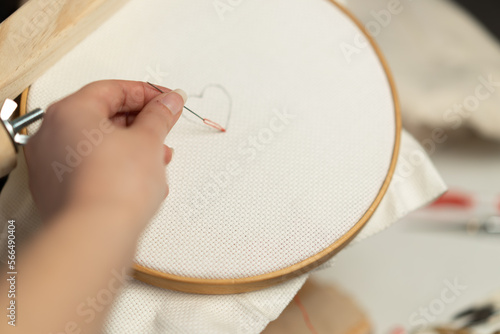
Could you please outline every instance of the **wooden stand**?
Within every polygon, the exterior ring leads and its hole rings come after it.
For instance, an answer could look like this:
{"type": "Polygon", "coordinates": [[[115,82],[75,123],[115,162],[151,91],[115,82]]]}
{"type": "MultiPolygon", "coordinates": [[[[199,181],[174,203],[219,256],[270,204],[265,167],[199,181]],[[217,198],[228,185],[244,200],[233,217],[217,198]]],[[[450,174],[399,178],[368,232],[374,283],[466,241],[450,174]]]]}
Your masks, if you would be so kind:
{"type": "Polygon", "coordinates": [[[9,98],[13,99],[85,37],[94,30],[121,7],[128,0],[80,0],[76,1],[54,0],[49,1],[31,0],[24,5],[8,18],[0,24],[0,68],[2,68],[2,75],[0,79],[0,101],[9,98]]]}

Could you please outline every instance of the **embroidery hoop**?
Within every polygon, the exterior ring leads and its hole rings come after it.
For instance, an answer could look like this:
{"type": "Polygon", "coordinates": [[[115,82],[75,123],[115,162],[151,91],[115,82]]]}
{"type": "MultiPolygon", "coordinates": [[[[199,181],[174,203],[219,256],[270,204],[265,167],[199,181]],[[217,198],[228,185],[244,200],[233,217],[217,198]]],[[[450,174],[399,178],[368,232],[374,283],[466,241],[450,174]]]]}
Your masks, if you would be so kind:
{"type": "MultiPolygon", "coordinates": [[[[134,263],[133,277],[146,283],[163,288],[191,293],[206,294],[229,294],[247,292],[266,288],[283,282],[306,273],[326,262],[341,250],[358,234],[374,213],[385,194],[392,178],[396,166],[399,150],[402,125],[401,121],[400,108],[394,81],[386,61],[374,40],[367,32],[360,21],[344,7],[333,0],[328,0],[355,24],[370,44],[377,56],[386,75],[391,90],[394,107],[395,125],[395,135],[393,152],[388,172],[376,197],[361,219],[346,233],[332,244],[320,252],[302,261],[288,267],[268,273],[250,277],[231,279],[208,279],[179,276],[151,269],[134,263]]],[[[20,108],[21,115],[26,113],[29,86],[22,94],[20,108]]]]}

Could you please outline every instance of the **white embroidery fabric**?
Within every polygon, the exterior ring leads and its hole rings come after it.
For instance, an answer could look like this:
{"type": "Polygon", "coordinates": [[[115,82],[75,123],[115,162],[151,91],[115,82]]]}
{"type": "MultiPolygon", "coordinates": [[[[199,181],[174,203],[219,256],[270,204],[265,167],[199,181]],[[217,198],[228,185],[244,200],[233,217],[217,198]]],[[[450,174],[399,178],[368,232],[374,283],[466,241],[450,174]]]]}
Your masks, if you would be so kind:
{"type": "MultiPolygon", "coordinates": [[[[130,280],[114,304],[103,331],[107,334],[138,333],[162,334],[167,333],[247,334],[258,333],[264,329],[268,322],[276,319],[300,288],[309,275],[305,274],[295,279],[264,290],[234,295],[213,296],[185,294],[154,287],[135,280],[130,280]]],[[[408,213],[429,202],[446,190],[445,185],[422,148],[411,136],[403,132],[401,150],[394,178],[379,206],[366,226],[350,245],[353,245],[372,235],[381,231],[408,213]]],[[[7,183],[0,196],[0,216],[3,232],[0,238],[0,260],[6,262],[7,238],[7,220],[16,219],[16,237],[18,249],[22,249],[29,236],[34,234],[41,223],[29,192],[27,170],[22,150],[18,160],[19,165],[11,174],[7,183]]],[[[334,264],[334,258],[318,269],[324,269],[334,264]]]]}
{"type": "MultiPolygon", "coordinates": [[[[187,115],[181,119],[167,139],[167,144],[176,149],[175,159],[169,167],[170,195],[143,235],[135,259],[140,264],[174,274],[202,278],[235,278],[252,276],[285,268],[317,253],[345,234],[370,207],[387,173],[395,138],[394,107],[390,88],[379,60],[371,48],[366,48],[356,62],[347,63],[339,47],[342,42],[359,36],[359,30],[344,14],[328,1],[285,0],[244,2],[220,16],[209,1],[189,1],[133,0],[68,54],[32,86],[27,108],[43,107],[92,81],[109,78],[147,80],[173,88],[182,87],[191,95],[187,106],[229,128],[224,135],[205,128],[187,115]]],[[[163,290],[135,281],[130,282],[115,304],[105,329],[105,333],[257,333],[281,312],[305,281],[306,275],[267,290],[231,296],[198,296],[163,290]]],[[[444,190],[444,185],[423,152],[409,136],[403,135],[401,160],[417,153],[423,156],[417,165],[410,164],[412,173],[394,182],[361,237],[381,230],[411,210],[429,201],[444,190]]],[[[2,218],[15,217],[19,224],[18,234],[28,235],[40,224],[27,185],[26,166],[22,158],[0,198],[2,218]]]]}
{"type": "Polygon", "coordinates": [[[316,254],[335,242],[354,226],[373,203],[388,172],[395,141],[395,115],[392,94],[383,67],[373,49],[367,47],[360,61],[348,64],[338,45],[348,38],[352,38],[360,32],[351,20],[330,2],[295,0],[245,2],[221,19],[210,1],[184,1],[136,0],[129,3],[98,30],[87,38],[38,80],[31,88],[28,105],[43,107],[92,81],[108,78],[148,80],[174,88],[181,87],[192,96],[187,104],[190,108],[228,128],[227,133],[217,133],[186,112],[167,139],[167,144],[176,150],[175,160],[168,166],[170,195],[144,233],[138,247],[136,262],[144,266],[180,276],[214,279],[242,278],[268,273],[291,266],[316,254]]]}

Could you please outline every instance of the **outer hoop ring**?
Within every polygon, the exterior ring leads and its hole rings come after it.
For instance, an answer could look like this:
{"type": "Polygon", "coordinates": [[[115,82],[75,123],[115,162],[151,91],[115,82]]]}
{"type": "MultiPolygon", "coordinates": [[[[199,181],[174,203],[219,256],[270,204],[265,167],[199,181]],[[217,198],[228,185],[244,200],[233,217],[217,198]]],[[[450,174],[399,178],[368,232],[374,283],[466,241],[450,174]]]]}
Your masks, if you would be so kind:
{"type": "MultiPolygon", "coordinates": [[[[395,170],[400,147],[402,125],[399,101],[394,81],[388,65],[380,49],[359,20],[343,6],[333,0],[328,0],[334,5],[338,7],[345,15],[351,19],[364,35],[377,55],[386,74],[391,89],[395,111],[395,119],[396,125],[395,142],[390,166],[385,179],[374,201],[358,222],[345,234],[324,250],[294,265],[269,273],[250,277],[235,279],[202,279],[179,276],[160,272],[134,263],[132,276],[136,279],[155,286],[167,289],[190,293],[205,294],[232,294],[253,291],[273,286],[306,273],[326,262],[352,241],[369,220],[379,205],[388,188],[395,170]]],[[[28,93],[29,95],[29,87],[22,93],[20,111],[21,115],[26,113],[28,93]]]]}

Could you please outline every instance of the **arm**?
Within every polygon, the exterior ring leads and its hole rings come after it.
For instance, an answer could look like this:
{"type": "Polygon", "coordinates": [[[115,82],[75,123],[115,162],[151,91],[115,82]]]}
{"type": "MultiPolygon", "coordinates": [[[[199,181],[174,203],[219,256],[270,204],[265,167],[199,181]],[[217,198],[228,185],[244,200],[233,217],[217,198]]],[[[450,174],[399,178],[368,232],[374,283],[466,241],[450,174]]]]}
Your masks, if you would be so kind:
{"type": "MultiPolygon", "coordinates": [[[[98,333],[112,302],[119,291],[131,266],[139,235],[168,193],[164,169],[172,157],[171,149],[163,145],[164,138],[179,118],[186,94],[173,92],[161,94],[141,82],[104,81],[92,84],[51,106],[41,128],[25,148],[33,197],[46,223],[44,227],[28,248],[21,250],[18,260],[18,290],[16,301],[19,318],[14,329],[4,320],[0,325],[1,333],[98,333]],[[68,153],[73,150],[85,154],[81,159],[68,159],[68,153]],[[93,145],[81,144],[85,141],[93,145]]],[[[0,291],[0,302],[7,299],[7,285],[2,281],[0,291]]]]}

